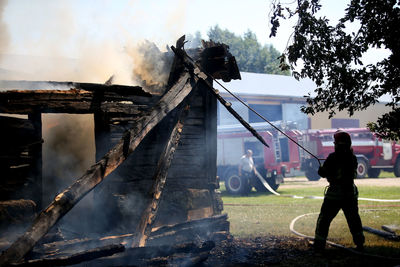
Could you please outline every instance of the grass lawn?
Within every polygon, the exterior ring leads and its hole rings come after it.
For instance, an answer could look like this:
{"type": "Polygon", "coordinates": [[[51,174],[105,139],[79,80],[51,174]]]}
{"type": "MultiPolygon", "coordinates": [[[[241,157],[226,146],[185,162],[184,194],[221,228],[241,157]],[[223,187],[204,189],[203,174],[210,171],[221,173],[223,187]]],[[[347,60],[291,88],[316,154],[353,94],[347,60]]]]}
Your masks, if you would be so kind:
{"type": "MultiPolygon", "coordinates": [[[[323,200],[313,199],[297,199],[284,197],[253,191],[247,197],[237,196],[229,196],[225,190],[223,183],[221,183],[221,191],[224,204],[224,211],[228,214],[231,225],[231,233],[236,237],[252,237],[269,235],[286,236],[294,236],[289,229],[290,222],[295,218],[300,215],[308,213],[316,213],[311,215],[300,218],[295,225],[295,230],[307,235],[313,236],[317,217],[323,200]]],[[[380,230],[382,225],[388,225],[393,224],[400,225],[400,202],[390,203],[381,202],[359,201],[360,216],[364,225],[380,230]]],[[[328,239],[337,243],[347,246],[353,246],[351,235],[348,229],[346,221],[341,211],[332,222],[328,239]]],[[[370,253],[393,255],[392,253],[400,249],[400,242],[388,241],[382,238],[365,232],[366,240],[366,247],[370,253]]],[[[359,186],[359,191],[360,197],[368,198],[389,199],[400,199],[400,179],[399,186],[383,187],[359,186]]],[[[278,190],[279,194],[286,195],[311,196],[323,196],[324,188],[314,187],[291,188],[286,188],[284,183],[278,190]]]]}

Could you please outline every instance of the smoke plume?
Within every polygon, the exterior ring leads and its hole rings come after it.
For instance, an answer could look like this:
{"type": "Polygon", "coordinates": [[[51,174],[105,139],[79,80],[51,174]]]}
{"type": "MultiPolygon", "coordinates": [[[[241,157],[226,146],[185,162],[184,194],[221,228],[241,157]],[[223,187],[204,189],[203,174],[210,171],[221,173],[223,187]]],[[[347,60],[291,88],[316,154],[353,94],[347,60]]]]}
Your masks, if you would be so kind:
{"type": "Polygon", "coordinates": [[[140,43],[128,51],[127,51],[135,65],[132,71],[132,76],[133,80],[143,87],[148,90],[159,94],[167,83],[169,74],[173,58],[172,53],[165,53],[161,52],[155,44],[150,42],[146,40],[140,43]]]}
{"type": "MultiPolygon", "coordinates": [[[[115,8],[122,4],[117,1],[63,1],[37,0],[33,3],[29,1],[14,1],[0,0],[0,55],[5,54],[0,63],[0,80],[73,81],[80,82],[105,83],[114,74],[113,84],[139,85],[152,92],[160,93],[167,82],[173,53],[164,53],[155,44],[148,41],[140,41],[144,39],[140,32],[144,28],[156,37],[165,32],[173,43],[183,34],[179,29],[167,29],[172,25],[182,25],[178,11],[168,18],[168,23],[160,19],[154,29],[145,26],[146,20],[152,18],[154,5],[150,6],[144,1],[132,1],[130,5],[125,7],[124,12],[116,15],[115,8]],[[141,14],[143,4],[150,8],[148,14],[141,14]],[[6,21],[3,13],[7,5],[6,21]]],[[[43,157],[44,205],[48,204],[56,194],[77,179],[94,161],[95,156],[93,115],[76,115],[58,114],[56,115],[43,115],[43,157]]],[[[69,223],[69,227],[82,230],[86,229],[82,224],[93,225],[93,220],[87,211],[84,217],[78,207],[88,208],[92,203],[92,195],[88,195],[80,204],[63,219],[69,223]]],[[[129,199],[124,202],[137,204],[138,200],[129,199]]],[[[144,38],[153,40],[150,36],[144,38]]],[[[47,88],[51,89],[65,89],[63,88],[47,88]]],[[[166,10],[159,10],[161,14],[166,10]]]]}
{"type": "Polygon", "coordinates": [[[98,1],[95,8],[83,3],[71,1],[59,1],[55,2],[39,0],[33,5],[15,1],[0,0],[0,53],[7,54],[0,66],[4,70],[0,75],[0,79],[27,80],[48,80],[104,83],[110,76],[114,75],[114,84],[140,85],[150,92],[153,88],[157,94],[166,83],[172,58],[167,57],[154,43],[141,40],[148,39],[159,43],[173,42],[183,34],[181,30],[183,24],[178,13],[182,13],[182,7],[185,1],[179,1],[178,8],[164,17],[165,11],[152,8],[140,1],[133,1],[119,14],[103,11],[124,5],[105,1],[98,1]],[[156,25],[150,20],[156,13],[160,20],[156,25]],[[2,12],[7,4],[7,21],[4,21],[2,12]],[[9,45],[9,33],[12,33],[13,45],[9,45]],[[163,33],[164,40],[160,40],[159,31],[163,33]],[[148,30],[142,32],[143,28],[148,30]]]}

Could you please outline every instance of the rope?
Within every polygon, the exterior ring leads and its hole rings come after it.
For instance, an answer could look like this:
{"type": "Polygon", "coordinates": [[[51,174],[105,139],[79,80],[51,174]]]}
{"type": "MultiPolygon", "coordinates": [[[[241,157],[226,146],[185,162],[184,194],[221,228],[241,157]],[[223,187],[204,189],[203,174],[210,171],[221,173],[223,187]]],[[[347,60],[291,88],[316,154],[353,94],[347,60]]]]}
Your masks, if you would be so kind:
{"type": "Polygon", "coordinates": [[[183,54],[198,68],[209,77],[211,77],[213,81],[214,81],[230,94],[233,97],[250,110],[254,113],[260,118],[266,122],[271,126],[297,145],[313,157],[318,160],[319,165],[321,166],[321,164],[320,159],[307,149],[296,141],[296,140],[291,137],[283,131],[277,127],[254,109],[247,104],[240,98],[233,93],[206,71],[199,65],[186,53],[183,54]]]}
{"type": "MultiPolygon", "coordinates": [[[[379,255],[374,254],[370,254],[363,252],[358,251],[354,249],[346,247],[342,245],[335,243],[331,241],[327,240],[326,243],[334,247],[342,249],[358,255],[366,256],[374,258],[389,260],[394,261],[400,261],[400,258],[387,257],[379,255]]],[[[311,215],[320,214],[315,212],[313,213],[309,213],[303,214],[298,216],[292,220],[289,226],[290,231],[296,235],[309,240],[314,240],[315,238],[311,236],[306,235],[295,230],[294,227],[296,221],[303,217],[305,217],[311,215]]],[[[387,209],[367,209],[365,210],[359,210],[362,211],[387,211],[387,209]]]]}

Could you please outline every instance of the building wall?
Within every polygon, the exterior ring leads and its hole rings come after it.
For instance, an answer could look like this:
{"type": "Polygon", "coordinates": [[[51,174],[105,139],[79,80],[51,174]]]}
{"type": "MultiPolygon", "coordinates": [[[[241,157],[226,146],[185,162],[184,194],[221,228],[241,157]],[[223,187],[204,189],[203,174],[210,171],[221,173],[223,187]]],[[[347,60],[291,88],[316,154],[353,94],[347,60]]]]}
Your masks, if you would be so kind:
{"type": "MultiPolygon", "coordinates": [[[[296,122],[298,129],[308,129],[309,125],[309,121],[308,116],[300,111],[300,107],[306,103],[303,98],[294,97],[278,96],[256,95],[238,95],[244,102],[264,117],[270,121],[285,121],[296,122]]],[[[255,122],[262,122],[263,120],[257,116],[257,115],[242,104],[230,96],[225,94],[221,94],[228,101],[232,103],[232,107],[248,122],[252,123],[255,122]]],[[[237,120],[220,104],[218,106],[218,125],[238,124],[237,120]]]]}
{"type": "MultiPolygon", "coordinates": [[[[372,122],[377,121],[378,117],[390,110],[384,103],[378,103],[362,111],[357,111],[351,118],[346,111],[339,111],[331,120],[329,117],[329,112],[324,112],[313,115],[308,115],[301,112],[301,106],[306,105],[305,98],[300,97],[259,95],[237,94],[247,104],[269,120],[274,121],[282,120],[288,122],[297,122],[297,129],[315,129],[357,127],[366,127],[368,122],[372,122]]],[[[232,103],[232,107],[248,122],[257,122],[262,121],[254,113],[229,95],[225,94],[220,94],[225,98],[232,103]]],[[[219,104],[218,107],[218,125],[237,124],[237,120],[219,104]]]]}
{"type": "MultiPolygon", "coordinates": [[[[365,110],[361,111],[357,111],[351,118],[346,111],[338,111],[336,115],[331,119],[342,119],[359,120],[359,127],[366,127],[368,122],[374,122],[383,114],[391,110],[383,103],[378,103],[373,106],[371,106],[365,110]]],[[[310,116],[311,124],[311,129],[315,129],[332,128],[332,121],[329,117],[329,112],[324,112],[322,113],[318,113],[313,116],[310,116]]],[[[339,127],[344,127],[343,125],[339,127]]]]}

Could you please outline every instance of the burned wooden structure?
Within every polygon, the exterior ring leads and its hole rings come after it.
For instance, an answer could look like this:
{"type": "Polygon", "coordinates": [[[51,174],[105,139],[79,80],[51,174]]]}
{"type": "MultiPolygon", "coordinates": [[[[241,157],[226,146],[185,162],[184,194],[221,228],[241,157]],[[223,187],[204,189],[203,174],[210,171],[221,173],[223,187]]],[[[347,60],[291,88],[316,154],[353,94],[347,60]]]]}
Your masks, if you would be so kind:
{"type": "MultiPolygon", "coordinates": [[[[204,48],[191,51],[191,55],[197,62],[188,65],[181,55],[175,56],[166,90],[162,95],[151,94],[138,87],[103,84],[9,81],[0,83],[6,91],[0,92],[0,121],[2,128],[0,139],[2,149],[0,153],[1,193],[2,208],[6,211],[13,201],[25,201],[28,209],[39,211],[44,208],[38,215],[29,229],[1,254],[0,265],[33,258],[32,251],[43,249],[43,245],[34,247],[64,215],[80,200],[95,187],[96,209],[92,210],[92,219],[106,218],[108,222],[99,229],[92,229],[100,236],[113,234],[121,237],[117,242],[133,248],[147,244],[160,245],[170,245],[171,241],[188,242],[198,239],[202,242],[226,235],[230,229],[226,216],[221,217],[222,203],[218,191],[219,186],[216,175],[216,99],[210,88],[212,81],[208,76],[199,76],[200,68],[217,77],[227,80],[240,78],[235,61],[224,44],[205,43],[204,48]],[[42,126],[41,117],[42,113],[94,114],[96,157],[96,163],[72,185],[57,195],[46,209],[42,202],[42,142],[42,126]],[[40,90],[43,84],[70,89],[66,90],[40,90]],[[25,83],[37,90],[8,90],[23,88],[25,83]],[[28,115],[23,118],[5,116],[4,114],[28,115]],[[129,204],[130,210],[123,206],[132,198],[136,201],[129,204]]],[[[183,38],[177,41],[176,50],[183,51],[183,38]]],[[[97,246],[103,242],[91,242],[97,246]]],[[[35,255],[46,255],[44,251],[35,255]]],[[[2,224],[7,224],[5,216],[2,224]]],[[[81,243],[80,239],[71,243],[81,243]]],[[[7,219],[12,222],[13,217],[7,219]]]]}

